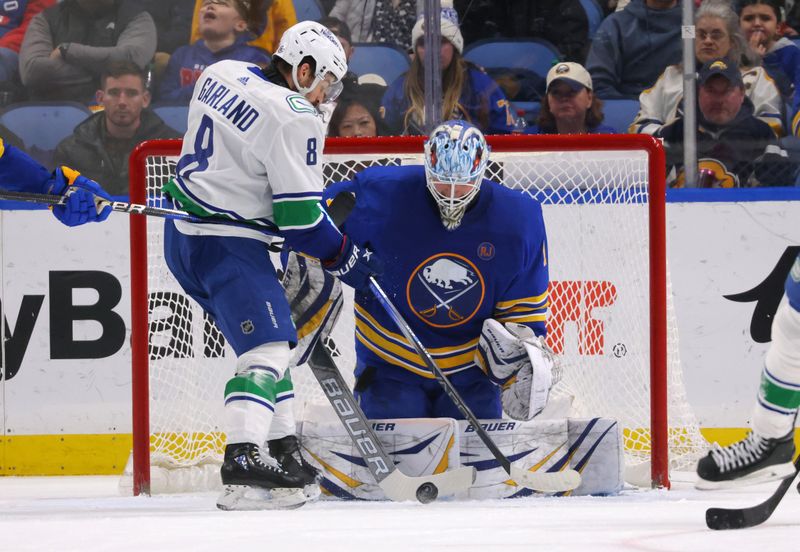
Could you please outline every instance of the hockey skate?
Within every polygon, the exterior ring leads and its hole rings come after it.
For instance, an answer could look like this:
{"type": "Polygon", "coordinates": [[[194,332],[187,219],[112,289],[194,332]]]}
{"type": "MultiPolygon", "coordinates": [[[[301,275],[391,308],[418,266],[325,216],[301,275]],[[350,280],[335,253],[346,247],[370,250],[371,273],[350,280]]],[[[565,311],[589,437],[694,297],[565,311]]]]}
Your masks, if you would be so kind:
{"type": "Polygon", "coordinates": [[[715,443],[708,455],[699,460],[697,468],[698,479],[695,485],[696,489],[707,490],[721,489],[761,483],[784,478],[796,474],[793,462],[794,450],[793,431],[779,439],[764,438],[751,431],[745,439],[726,447],[721,447],[715,443]]]}
{"type": "Polygon", "coordinates": [[[298,477],[304,484],[304,494],[308,500],[314,500],[319,497],[321,491],[319,486],[322,476],[318,469],[306,461],[301,452],[299,442],[296,436],[290,435],[285,437],[268,441],[269,453],[285,471],[294,476],[298,477]]]}
{"type": "Polygon", "coordinates": [[[223,510],[246,510],[291,509],[300,507],[308,500],[303,491],[305,483],[299,476],[291,474],[282,468],[274,458],[261,454],[258,446],[252,443],[227,444],[221,472],[223,491],[217,501],[217,507],[223,510]]]}

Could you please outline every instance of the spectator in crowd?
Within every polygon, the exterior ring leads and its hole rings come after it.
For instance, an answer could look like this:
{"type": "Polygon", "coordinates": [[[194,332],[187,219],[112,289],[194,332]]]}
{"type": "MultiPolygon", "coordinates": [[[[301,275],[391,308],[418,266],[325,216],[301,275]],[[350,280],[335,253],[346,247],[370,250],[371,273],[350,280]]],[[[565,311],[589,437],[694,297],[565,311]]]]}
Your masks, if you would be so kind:
{"type": "Polygon", "coordinates": [[[200,25],[201,39],[191,45],[179,47],[171,57],[163,76],[159,90],[158,99],[162,101],[188,103],[191,98],[195,83],[204,69],[215,62],[225,59],[231,59],[253,63],[263,67],[269,64],[270,59],[265,50],[246,44],[251,35],[248,30],[248,8],[246,0],[204,0],[201,9],[200,25]]]}
{"type": "MultiPolygon", "coordinates": [[[[454,9],[443,9],[441,19],[441,39],[440,62],[442,73],[442,120],[462,119],[470,122],[486,134],[510,133],[513,128],[513,121],[508,102],[499,86],[485,73],[462,57],[463,41],[459,28],[457,15],[454,9]]],[[[402,75],[391,84],[383,97],[381,115],[391,134],[424,134],[424,43],[423,20],[419,20],[412,30],[412,42],[415,46],[415,54],[408,72],[402,75]]]]}
{"type": "Polygon", "coordinates": [[[19,53],[24,35],[32,18],[46,8],[55,4],[57,0],[30,0],[14,2],[3,2],[0,6],[0,81],[6,82],[14,80],[18,77],[19,53]]]}
{"type": "MultiPolygon", "coordinates": [[[[698,79],[698,117],[697,144],[698,166],[701,176],[701,185],[712,187],[731,187],[792,185],[794,181],[794,166],[781,151],[777,144],[777,140],[769,125],[753,115],[753,105],[745,93],[745,84],[742,73],[735,62],[727,59],[713,59],[701,67],[698,79]]],[[[667,164],[678,169],[670,172],[677,186],[681,186],[684,180],[682,168],[683,156],[683,117],[679,116],[671,123],[663,128],[661,133],[667,149],[667,164]]]]}
{"type": "Polygon", "coordinates": [[[583,66],[574,62],[564,62],[556,65],[547,73],[547,92],[536,125],[529,127],[525,133],[532,134],[600,134],[617,133],[615,129],[601,124],[603,120],[602,102],[594,94],[591,76],[583,66]]]}
{"type": "Polygon", "coordinates": [[[652,86],[667,66],[681,62],[682,46],[680,35],[682,17],[681,8],[677,0],[632,0],[625,9],[610,15],[602,22],[593,39],[586,63],[595,87],[594,91],[601,99],[637,98],[642,91],[652,86]]]}
{"type": "Polygon", "coordinates": [[[150,102],[150,95],[145,86],[145,78],[141,69],[133,62],[115,62],[110,64],[101,79],[101,89],[97,91],[97,103],[103,106],[104,110],[94,114],[75,128],[73,135],[63,140],[56,148],[55,165],[66,164],[91,179],[103,182],[104,189],[114,196],[128,194],[128,157],[134,147],[144,140],[155,139],[178,138],[182,133],[170,128],[154,113],[147,108],[150,102]]]}
{"type": "Polygon", "coordinates": [[[140,3],[153,19],[157,30],[157,52],[171,54],[180,47],[190,43],[191,25],[193,14],[194,0],[171,0],[166,2],[162,0],[139,0],[140,3]]]}
{"type": "Polygon", "coordinates": [[[543,38],[554,44],[566,60],[584,63],[588,52],[590,41],[588,37],[589,26],[587,13],[579,0],[508,0],[501,2],[490,0],[455,0],[455,6],[462,22],[461,29],[466,45],[480,39],[503,37],[532,37],[543,38]]]}
{"type": "MultiPolygon", "coordinates": [[[[252,25],[251,30],[255,36],[248,44],[262,49],[271,54],[277,50],[281,37],[285,30],[297,23],[297,16],[292,0],[241,0],[246,5],[249,13],[247,19],[252,25]]],[[[194,43],[201,38],[200,29],[200,10],[205,0],[195,0],[195,6],[190,43],[194,43]]]]}
{"type": "MultiPolygon", "coordinates": [[[[763,68],[755,65],[757,61],[739,28],[739,19],[727,2],[706,0],[697,11],[695,17],[696,38],[695,43],[697,63],[698,67],[714,59],[726,58],[739,66],[745,86],[746,94],[753,104],[755,116],[767,123],[780,138],[784,132],[782,120],[783,102],[775,84],[763,68]]],[[[632,131],[659,136],[662,127],[682,115],[683,81],[683,69],[681,65],[672,65],[666,69],[653,87],[640,94],[640,111],[632,126],[632,131]]]]}
{"type": "Polygon", "coordinates": [[[143,69],[150,61],[155,51],[157,36],[152,17],[134,0],[65,0],[38,14],[31,20],[20,51],[20,74],[23,83],[34,100],[71,100],[89,103],[98,87],[100,74],[110,62],[129,61],[143,69]]]}
{"type": "MultiPolygon", "coordinates": [[[[337,0],[329,15],[345,22],[350,27],[354,42],[364,42],[387,43],[397,45],[406,50],[411,50],[412,44],[409,40],[411,31],[417,20],[424,12],[424,0],[337,0]]],[[[444,8],[447,0],[441,3],[444,8]]]]}
{"type": "MultiPolygon", "coordinates": [[[[152,77],[155,81],[159,81],[165,69],[171,55],[178,47],[190,44],[191,23],[193,12],[194,0],[172,0],[168,2],[161,0],[139,0],[143,7],[153,18],[157,32],[157,47],[153,62],[152,77]]],[[[154,82],[148,82],[148,88],[154,90],[154,82]]]]}
{"type": "Polygon", "coordinates": [[[383,122],[379,116],[379,97],[371,93],[369,89],[378,85],[361,85],[354,88],[346,88],[339,99],[329,125],[329,137],[373,137],[382,135],[386,133],[383,127],[383,122]]]}
{"type": "Polygon", "coordinates": [[[800,89],[800,49],[790,39],[779,36],[778,27],[782,20],[782,3],[778,0],[743,0],[738,4],[740,28],[750,47],[761,60],[764,68],[777,85],[785,102],[792,106],[787,118],[791,123],[791,134],[800,135],[800,118],[797,114],[800,109],[800,92],[794,93],[800,89]]]}

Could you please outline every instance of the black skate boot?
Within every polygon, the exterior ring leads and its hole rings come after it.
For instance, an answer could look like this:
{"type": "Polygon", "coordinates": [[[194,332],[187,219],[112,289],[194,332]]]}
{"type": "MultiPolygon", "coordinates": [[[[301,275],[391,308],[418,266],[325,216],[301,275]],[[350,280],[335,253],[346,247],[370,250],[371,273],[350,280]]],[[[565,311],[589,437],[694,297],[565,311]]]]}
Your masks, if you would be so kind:
{"type": "Polygon", "coordinates": [[[715,443],[708,455],[698,462],[697,471],[699,478],[695,485],[697,489],[706,490],[727,488],[755,484],[780,479],[795,474],[793,459],[794,452],[793,431],[779,439],[764,438],[752,432],[743,440],[723,448],[715,443]]]}
{"type": "Polygon", "coordinates": [[[252,443],[227,444],[221,471],[221,477],[224,490],[217,502],[219,508],[225,510],[250,510],[292,508],[300,507],[307,500],[303,492],[304,482],[301,478],[283,469],[274,458],[262,455],[258,446],[252,443]]]}
{"type": "Polygon", "coordinates": [[[268,445],[270,454],[280,465],[285,470],[292,475],[302,480],[304,484],[304,491],[308,499],[312,500],[318,497],[320,493],[319,486],[322,476],[318,469],[306,461],[301,452],[298,439],[293,434],[285,437],[268,441],[268,445]]]}

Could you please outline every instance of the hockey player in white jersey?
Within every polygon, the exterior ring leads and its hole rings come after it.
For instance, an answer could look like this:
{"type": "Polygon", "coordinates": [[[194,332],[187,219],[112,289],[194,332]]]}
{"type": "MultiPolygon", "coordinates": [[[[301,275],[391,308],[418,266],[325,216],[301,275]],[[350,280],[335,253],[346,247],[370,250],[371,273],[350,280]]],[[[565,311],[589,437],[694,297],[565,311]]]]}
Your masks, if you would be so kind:
{"type": "MultiPolygon", "coordinates": [[[[323,266],[353,288],[364,288],[373,270],[360,248],[340,233],[321,208],[324,123],[319,106],[335,98],[348,65],[338,39],[325,27],[306,20],[286,30],[270,66],[263,70],[247,62],[223,61],[210,66],[198,77],[189,108],[188,128],[174,179],[164,189],[182,209],[200,216],[224,216],[279,230],[288,247],[322,260],[323,266]]],[[[167,264],[186,292],[210,314],[237,355],[235,374],[226,384],[223,428],[228,437],[221,474],[224,490],[216,505],[222,509],[296,508],[319,494],[317,469],[306,463],[299,451],[292,412],[293,391],[288,369],[297,335],[288,303],[268,255],[269,236],[256,229],[168,220],[165,230],[165,253],[167,264]]]]}
{"type": "Polygon", "coordinates": [[[796,418],[800,401],[800,255],[798,255],[786,280],[784,297],[778,308],[772,326],[772,341],[766,356],[757,401],[752,419],[752,430],[745,439],[723,448],[715,444],[707,456],[700,460],[697,467],[698,479],[696,487],[700,489],[716,489],[763,482],[794,475],[795,467],[792,461],[795,450],[793,439],[796,418]]]}

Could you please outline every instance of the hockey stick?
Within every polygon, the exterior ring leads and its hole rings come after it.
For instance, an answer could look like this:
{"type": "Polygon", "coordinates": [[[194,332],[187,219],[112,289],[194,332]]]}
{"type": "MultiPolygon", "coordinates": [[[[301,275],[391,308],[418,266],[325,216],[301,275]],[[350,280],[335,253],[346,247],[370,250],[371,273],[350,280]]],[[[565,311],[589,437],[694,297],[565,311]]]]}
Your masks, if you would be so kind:
{"type": "MultiPolygon", "coordinates": [[[[721,530],[747,528],[756,526],[766,521],[772,514],[792,484],[800,469],[800,456],[794,461],[795,473],[783,479],[779,486],[767,500],[755,506],[739,509],[711,508],[706,511],[706,523],[709,528],[715,530],[721,530]]],[[[800,484],[797,488],[800,492],[800,484]]]]}
{"type": "Polygon", "coordinates": [[[370,286],[375,296],[404,335],[409,341],[442,386],[446,393],[465,417],[470,423],[479,437],[495,458],[514,481],[519,485],[536,491],[553,493],[569,491],[578,487],[581,482],[581,476],[576,470],[570,469],[558,472],[532,472],[515,467],[493,441],[436,363],[387,296],[375,278],[370,276],[370,286]]]}
{"type": "Polygon", "coordinates": [[[469,489],[474,481],[476,473],[475,467],[463,467],[428,476],[407,476],[400,471],[385,451],[322,341],[318,339],[308,360],[308,364],[322,389],[357,448],[367,467],[386,496],[393,501],[418,500],[422,503],[428,503],[440,496],[445,496],[469,489]]]}
{"type": "MultiPolygon", "coordinates": [[[[214,216],[208,217],[200,217],[181,210],[155,207],[142,204],[129,203],[120,201],[109,201],[96,196],[94,201],[99,209],[108,205],[116,212],[122,212],[130,214],[137,214],[184,221],[193,223],[216,224],[233,226],[257,230],[267,235],[280,236],[277,226],[271,225],[263,225],[250,221],[242,221],[214,216]]],[[[26,202],[54,206],[63,204],[64,200],[67,196],[0,190],[0,199],[26,202]]]]}

